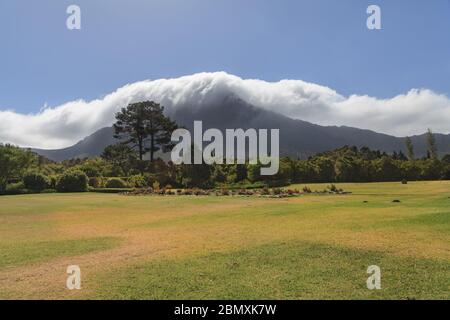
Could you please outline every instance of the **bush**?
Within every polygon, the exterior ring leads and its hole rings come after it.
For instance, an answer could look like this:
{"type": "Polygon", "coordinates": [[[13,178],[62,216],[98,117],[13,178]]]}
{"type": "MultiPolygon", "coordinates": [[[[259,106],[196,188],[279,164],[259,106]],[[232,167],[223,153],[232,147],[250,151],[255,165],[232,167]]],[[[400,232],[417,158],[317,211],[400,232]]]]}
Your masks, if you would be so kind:
{"type": "Polygon", "coordinates": [[[89,186],[95,188],[100,188],[104,186],[104,183],[102,178],[100,177],[92,177],[90,178],[89,179],[89,186]]]}
{"type": "Polygon", "coordinates": [[[244,182],[229,184],[219,184],[218,187],[221,188],[226,188],[230,190],[253,189],[261,189],[268,186],[265,183],[260,181],[258,182],[251,183],[247,181],[242,181],[244,182]]]}
{"type": "Polygon", "coordinates": [[[87,165],[81,168],[81,169],[87,176],[91,178],[93,177],[97,177],[101,176],[100,172],[96,167],[87,165]]]}
{"type": "Polygon", "coordinates": [[[90,192],[103,193],[109,193],[113,194],[124,193],[128,193],[133,191],[133,189],[131,188],[90,188],[89,190],[90,192]]]}
{"type": "Polygon", "coordinates": [[[136,175],[129,177],[127,181],[129,186],[136,188],[143,188],[148,186],[147,182],[145,177],[141,175],[136,175]]]}
{"type": "Polygon", "coordinates": [[[126,188],[128,187],[127,183],[123,180],[119,178],[112,178],[108,180],[105,186],[106,188],[117,189],[126,188]]]}
{"type": "Polygon", "coordinates": [[[43,190],[39,193],[45,194],[49,194],[58,192],[54,189],[44,189],[46,190],[43,190]]]}
{"type": "Polygon", "coordinates": [[[303,189],[303,192],[306,193],[312,193],[311,189],[309,187],[305,186],[303,189]]]}
{"type": "Polygon", "coordinates": [[[57,183],[56,188],[58,192],[84,192],[88,191],[88,178],[86,174],[82,171],[77,170],[75,171],[69,171],[61,175],[57,183]]]}
{"type": "Polygon", "coordinates": [[[15,183],[7,185],[5,190],[4,193],[6,195],[15,195],[26,194],[30,192],[25,188],[25,187],[23,182],[17,182],[19,183],[15,183]]]}
{"type": "Polygon", "coordinates": [[[331,185],[326,188],[328,188],[330,192],[335,192],[333,193],[339,192],[338,188],[333,184],[331,184],[331,185]]]}
{"type": "Polygon", "coordinates": [[[155,190],[159,190],[160,188],[160,183],[158,181],[154,181],[152,185],[153,189],[155,190]]]}
{"type": "Polygon", "coordinates": [[[56,175],[52,175],[50,176],[49,177],[50,183],[50,187],[51,189],[55,189],[56,191],[56,186],[59,179],[60,178],[56,175]]]}
{"type": "Polygon", "coordinates": [[[25,188],[30,190],[37,191],[41,191],[51,187],[51,183],[50,179],[46,176],[40,173],[34,172],[28,172],[23,178],[23,180],[25,188]]]}

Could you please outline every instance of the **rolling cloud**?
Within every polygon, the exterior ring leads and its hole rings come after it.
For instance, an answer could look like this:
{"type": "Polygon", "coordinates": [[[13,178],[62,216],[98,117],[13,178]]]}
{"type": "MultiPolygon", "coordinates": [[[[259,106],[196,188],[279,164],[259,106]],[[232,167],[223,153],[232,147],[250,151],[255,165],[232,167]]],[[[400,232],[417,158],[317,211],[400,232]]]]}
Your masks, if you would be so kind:
{"type": "Polygon", "coordinates": [[[388,99],[379,99],[375,97],[353,95],[346,97],[329,88],[299,80],[284,80],[277,82],[268,82],[260,80],[244,79],[222,72],[216,73],[201,73],[174,79],[166,79],[142,81],[127,85],[100,99],[90,101],[78,100],[54,107],[47,107],[35,114],[22,114],[11,111],[0,111],[0,142],[6,142],[24,146],[50,149],[66,147],[71,145],[102,127],[109,126],[114,122],[114,113],[130,103],[145,100],[155,100],[165,106],[169,114],[178,108],[194,107],[203,108],[232,93],[255,106],[277,112],[292,118],[300,119],[322,125],[345,125],[400,136],[420,134],[431,128],[436,132],[450,133],[450,98],[427,89],[414,89],[404,94],[388,99]]]}

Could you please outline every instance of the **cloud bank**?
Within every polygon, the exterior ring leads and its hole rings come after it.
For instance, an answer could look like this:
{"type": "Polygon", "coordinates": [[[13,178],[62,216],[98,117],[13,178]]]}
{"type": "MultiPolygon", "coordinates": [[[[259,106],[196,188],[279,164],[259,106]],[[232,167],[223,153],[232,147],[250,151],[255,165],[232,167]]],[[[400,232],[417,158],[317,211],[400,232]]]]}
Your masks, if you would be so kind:
{"type": "Polygon", "coordinates": [[[155,100],[165,106],[169,114],[178,108],[194,107],[203,108],[232,93],[255,106],[277,112],[292,118],[299,119],[322,125],[342,125],[373,130],[378,132],[401,136],[420,134],[431,128],[436,132],[450,133],[450,100],[447,96],[425,89],[414,89],[404,94],[388,99],[379,99],[375,97],[354,95],[346,97],[329,88],[299,80],[284,80],[277,82],[269,82],[251,79],[244,79],[222,72],[215,73],[201,73],[174,79],[147,80],[127,85],[100,99],[89,101],[80,100],[69,102],[59,106],[43,108],[38,114],[22,114],[11,111],[0,111],[0,142],[6,142],[23,146],[49,149],[67,147],[103,127],[111,125],[114,121],[114,114],[129,103],[145,100],[155,100]]]}

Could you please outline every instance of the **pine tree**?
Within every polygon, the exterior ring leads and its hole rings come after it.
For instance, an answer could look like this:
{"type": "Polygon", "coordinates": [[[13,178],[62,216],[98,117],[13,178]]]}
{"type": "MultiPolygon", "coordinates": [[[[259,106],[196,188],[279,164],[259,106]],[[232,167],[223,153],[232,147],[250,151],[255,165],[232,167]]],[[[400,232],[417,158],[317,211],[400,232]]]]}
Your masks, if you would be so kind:
{"type": "Polygon", "coordinates": [[[406,137],[405,144],[406,144],[407,152],[407,156],[409,160],[413,161],[415,159],[414,148],[412,141],[410,137],[406,137]]]}
{"type": "Polygon", "coordinates": [[[438,152],[435,137],[431,129],[428,129],[427,136],[427,153],[431,159],[436,159],[438,158],[438,152]]]}
{"type": "Polygon", "coordinates": [[[115,134],[115,138],[119,139],[123,139],[122,143],[129,145],[133,148],[137,148],[139,158],[142,162],[145,153],[150,152],[150,161],[154,162],[154,153],[160,150],[167,151],[172,146],[171,137],[172,133],[178,126],[163,114],[164,109],[161,105],[152,101],[146,101],[128,105],[127,107],[122,109],[116,116],[117,121],[114,125],[115,134]]]}

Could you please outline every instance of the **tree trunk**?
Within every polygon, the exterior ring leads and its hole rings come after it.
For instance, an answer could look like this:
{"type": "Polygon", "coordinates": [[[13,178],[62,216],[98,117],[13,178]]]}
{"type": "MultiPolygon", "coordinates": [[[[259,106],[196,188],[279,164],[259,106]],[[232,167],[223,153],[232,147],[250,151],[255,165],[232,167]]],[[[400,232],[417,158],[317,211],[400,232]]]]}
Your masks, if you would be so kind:
{"type": "Polygon", "coordinates": [[[143,159],[143,143],[142,139],[139,139],[138,144],[139,152],[139,156],[141,162],[143,159]]]}
{"type": "Polygon", "coordinates": [[[153,162],[154,160],[154,143],[155,143],[154,139],[154,135],[152,133],[151,138],[151,144],[150,157],[150,161],[153,162]]]}

